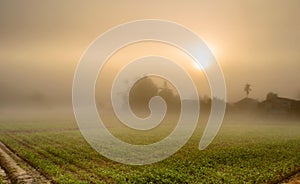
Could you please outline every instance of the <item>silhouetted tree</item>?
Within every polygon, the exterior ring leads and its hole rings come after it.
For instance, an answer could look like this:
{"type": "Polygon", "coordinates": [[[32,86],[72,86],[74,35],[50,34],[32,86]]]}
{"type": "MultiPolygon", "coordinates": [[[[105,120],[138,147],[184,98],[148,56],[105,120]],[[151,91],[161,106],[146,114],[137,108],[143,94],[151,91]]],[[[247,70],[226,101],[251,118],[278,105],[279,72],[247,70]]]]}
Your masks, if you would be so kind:
{"type": "Polygon", "coordinates": [[[202,102],[205,104],[210,104],[211,103],[211,99],[208,95],[204,95],[201,99],[201,103],[202,102]]]}
{"type": "Polygon", "coordinates": [[[132,87],[130,92],[129,99],[130,104],[133,109],[134,110],[147,112],[149,110],[148,107],[149,102],[152,97],[156,96],[160,96],[164,99],[168,106],[168,109],[173,110],[177,109],[180,103],[180,99],[177,93],[175,93],[173,87],[168,85],[168,83],[164,78],[163,80],[163,84],[162,86],[158,86],[158,84],[153,81],[153,78],[149,77],[143,77],[143,78],[136,82],[134,86],[132,87]]]}
{"type": "Polygon", "coordinates": [[[246,94],[247,98],[249,94],[252,90],[251,87],[252,86],[248,83],[247,83],[244,88],[244,90],[246,94]]]}
{"type": "Polygon", "coordinates": [[[269,92],[266,97],[266,100],[271,100],[276,98],[279,96],[275,93],[271,92],[269,92]]]}
{"type": "Polygon", "coordinates": [[[162,97],[163,97],[166,102],[166,103],[170,105],[170,107],[174,107],[175,105],[180,103],[179,100],[178,94],[174,93],[174,92],[171,87],[169,87],[167,82],[165,79],[164,82],[163,87],[159,88],[159,90],[158,95],[162,97]]]}
{"type": "Polygon", "coordinates": [[[150,77],[144,77],[135,83],[135,84],[131,89],[129,99],[130,103],[132,106],[137,108],[142,107],[148,107],[148,104],[151,98],[154,96],[158,95],[158,88],[156,84],[154,83],[150,77]]]}

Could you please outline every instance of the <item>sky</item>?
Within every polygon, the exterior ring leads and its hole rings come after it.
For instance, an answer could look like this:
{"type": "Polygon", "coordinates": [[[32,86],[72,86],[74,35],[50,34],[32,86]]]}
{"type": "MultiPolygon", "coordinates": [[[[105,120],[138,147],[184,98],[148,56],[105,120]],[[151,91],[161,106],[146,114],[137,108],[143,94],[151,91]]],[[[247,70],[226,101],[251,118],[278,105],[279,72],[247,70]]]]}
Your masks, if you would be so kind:
{"type": "MultiPolygon", "coordinates": [[[[248,97],[263,100],[268,92],[276,92],[280,96],[296,99],[300,99],[300,4],[299,0],[243,0],[213,0],[209,1],[199,0],[190,0],[184,1],[174,0],[154,1],[136,0],[79,1],[74,0],[58,1],[47,0],[41,1],[36,0],[20,1],[12,0],[8,1],[0,0],[0,99],[4,101],[10,98],[17,100],[23,97],[38,98],[41,94],[52,100],[71,102],[72,86],[73,77],[81,56],[91,43],[101,34],[113,27],[126,22],[143,19],[161,19],[176,22],[188,28],[202,38],[215,55],[223,71],[226,84],[228,101],[233,102],[245,97],[243,89],[246,82],[252,85],[252,91],[248,97]]],[[[153,53],[167,55],[183,65],[191,74],[197,85],[200,95],[208,94],[207,82],[201,71],[192,66],[180,53],[170,46],[152,43],[146,43],[126,48],[110,60],[111,65],[106,67],[103,71],[103,78],[99,75],[99,86],[108,84],[112,79],[112,68],[116,72],[120,62],[132,58],[137,55],[153,53]]]]}

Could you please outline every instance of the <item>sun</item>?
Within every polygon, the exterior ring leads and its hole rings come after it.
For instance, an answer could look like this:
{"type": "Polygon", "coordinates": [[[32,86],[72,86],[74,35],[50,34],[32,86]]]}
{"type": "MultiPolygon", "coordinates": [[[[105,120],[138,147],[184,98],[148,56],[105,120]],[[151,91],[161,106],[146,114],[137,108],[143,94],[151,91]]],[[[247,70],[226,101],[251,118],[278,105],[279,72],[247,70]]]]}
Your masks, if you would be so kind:
{"type": "Polygon", "coordinates": [[[195,60],[194,62],[194,67],[198,70],[202,70],[202,68],[195,60]]]}
{"type": "Polygon", "coordinates": [[[211,55],[211,54],[215,57],[210,59],[208,58],[207,57],[207,61],[202,62],[203,66],[202,66],[198,63],[195,61],[194,64],[193,63],[195,69],[200,70],[201,70],[205,69],[210,66],[211,62],[211,60],[214,60],[218,58],[218,55],[216,54],[219,54],[219,47],[218,49],[217,45],[211,43],[206,41],[204,41],[209,50],[208,52],[211,52],[207,55],[211,55]]]}
{"type": "Polygon", "coordinates": [[[209,42],[205,42],[207,46],[214,56],[216,57],[216,55],[217,55],[219,50],[216,44],[211,43],[209,42]]]}
{"type": "Polygon", "coordinates": [[[195,69],[200,70],[206,69],[211,65],[212,61],[216,59],[216,46],[207,42],[205,42],[205,43],[208,48],[207,53],[206,52],[202,52],[203,56],[203,61],[202,59],[201,64],[196,61],[194,61],[193,65],[195,69]],[[212,57],[213,55],[213,59],[212,57]]]}

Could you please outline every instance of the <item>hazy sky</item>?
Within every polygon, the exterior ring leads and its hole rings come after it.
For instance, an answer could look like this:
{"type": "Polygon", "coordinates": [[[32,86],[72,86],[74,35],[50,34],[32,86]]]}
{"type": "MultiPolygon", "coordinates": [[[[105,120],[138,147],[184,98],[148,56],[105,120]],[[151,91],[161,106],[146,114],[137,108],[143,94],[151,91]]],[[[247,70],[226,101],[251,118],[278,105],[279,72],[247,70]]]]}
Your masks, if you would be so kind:
{"type": "MultiPolygon", "coordinates": [[[[243,89],[246,82],[250,83],[254,87],[250,97],[264,99],[267,92],[272,91],[276,92],[281,96],[300,99],[300,0],[215,0],[208,1],[200,0],[188,1],[171,0],[157,1],[134,0],[80,1],[47,1],[29,1],[0,0],[0,95],[4,96],[13,94],[24,95],[35,93],[41,93],[54,98],[70,100],[73,75],[80,57],[91,42],[100,34],[110,28],[126,22],[141,19],[163,19],[173,21],[185,26],[199,35],[208,45],[212,49],[221,65],[225,76],[229,101],[236,101],[245,96],[243,89]]],[[[199,71],[199,84],[202,84],[203,77],[200,71],[189,69],[196,81],[199,71]]],[[[150,43],[146,49],[157,52],[150,43]]],[[[204,89],[202,92],[203,96],[208,91],[204,89]]],[[[127,55],[133,55],[137,52],[131,52],[127,55]]],[[[167,48],[164,53],[168,54],[167,48]]]]}

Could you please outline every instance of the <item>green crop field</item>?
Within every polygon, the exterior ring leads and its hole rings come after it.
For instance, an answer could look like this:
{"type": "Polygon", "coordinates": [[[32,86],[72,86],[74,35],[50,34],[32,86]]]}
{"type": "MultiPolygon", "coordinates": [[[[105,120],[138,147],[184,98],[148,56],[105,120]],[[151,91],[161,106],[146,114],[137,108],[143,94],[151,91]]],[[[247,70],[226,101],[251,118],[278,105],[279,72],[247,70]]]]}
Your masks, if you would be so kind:
{"type": "MultiPolygon", "coordinates": [[[[143,166],[133,166],[117,163],[102,156],[92,149],[82,136],[74,121],[7,121],[3,120],[0,124],[0,140],[20,156],[40,171],[58,183],[276,183],[300,169],[300,121],[247,120],[226,118],[218,135],[210,146],[202,151],[198,151],[198,144],[204,128],[199,126],[190,140],[182,149],[169,158],[160,162],[143,166]]],[[[132,132],[124,131],[120,128],[115,130],[115,134],[124,138],[132,136],[132,132]]],[[[162,134],[158,132],[144,136],[146,142],[155,140],[162,134]]],[[[170,129],[166,124],[161,131],[170,129]]],[[[138,140],[143,143],[143,138],[138,140]]]]}

